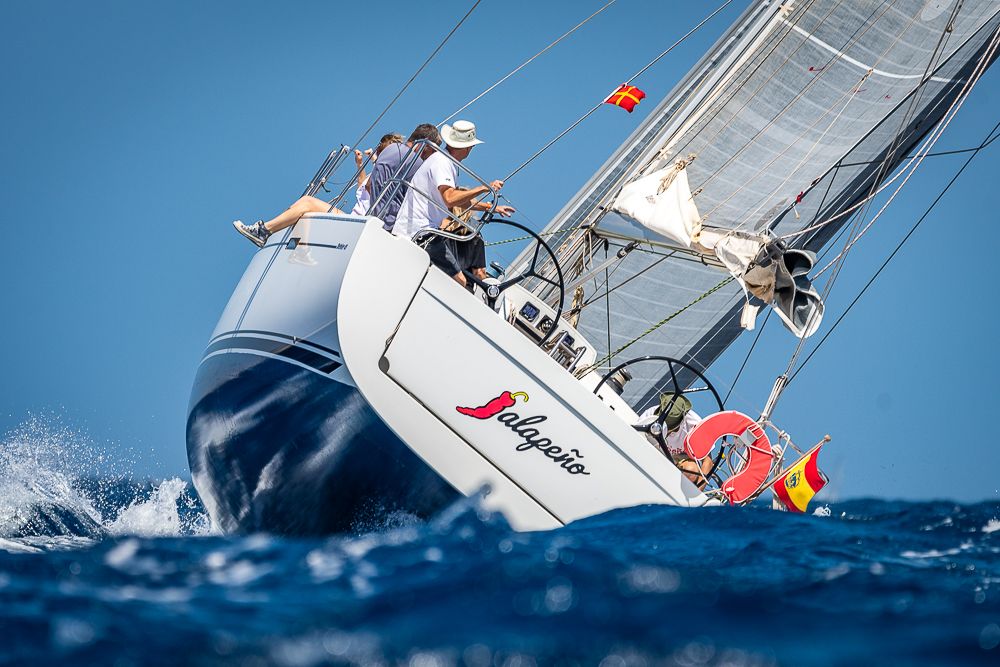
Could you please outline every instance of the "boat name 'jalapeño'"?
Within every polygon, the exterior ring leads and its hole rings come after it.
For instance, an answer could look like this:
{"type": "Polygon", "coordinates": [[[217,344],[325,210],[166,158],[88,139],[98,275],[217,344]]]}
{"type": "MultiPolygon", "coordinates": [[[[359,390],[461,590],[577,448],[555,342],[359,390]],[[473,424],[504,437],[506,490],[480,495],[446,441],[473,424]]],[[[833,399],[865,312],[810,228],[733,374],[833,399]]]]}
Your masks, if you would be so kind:
{"type": "Polygon", "coordinates": [[[548,416],[540,415],[521,418],[518,413],[504,411],[516,404],[516,398],[521,397],[527,403],[528,397],[527,393],[506,391],[482,406],[474,408],[456,406],[456,410],[461,414],[477,419],[484,420],[494,417],[524,441],[516,445],[516,451],[523,452],[536,449],[571,475],[590,475],[584,464],[577,461],[584,457],[576,448],[564,451],[562,447],[552,444],[551,438],[541,437],[542,432],[532,426],[547,421],[548,416]]]}

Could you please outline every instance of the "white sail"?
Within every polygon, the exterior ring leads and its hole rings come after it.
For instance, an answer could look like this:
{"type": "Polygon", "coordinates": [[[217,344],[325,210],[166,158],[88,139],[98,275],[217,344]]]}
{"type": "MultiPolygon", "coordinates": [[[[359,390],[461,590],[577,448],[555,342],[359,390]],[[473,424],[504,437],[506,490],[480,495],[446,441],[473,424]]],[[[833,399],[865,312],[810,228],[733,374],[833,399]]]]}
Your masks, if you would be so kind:
{"type": "MultiPolygon", "coordinates": [[[[841,2],[834,0],[791,3],[754,2],[738,20],[544,230],[564,254],[564,268],[603,261],[636,239],[643,242],[607,272],[588,282],[578,327],[599,347],[606,368],[636,355],[667,355],[706,369],[739,334],[746,293],[716,257],[689,249],[682,236],[655,231],[632,214],[622,215],[621,197],[658,170],[694,155],[683,171],[700,224],[707,230],[776,236],[816,227],[792,240],[790,246],[819,252],[850,218],[845,213],[882,183],[962,94],[1000,25],[1000,4],[994,0],[970,0],[957,4],[918,0],[841,2]],[[586,248],[600,248],[597,255],[580,259],[586,248]],[[591,234],[587,244],[572,241],[583,233],[591,234]]],[[[625,391],[630,399],[642,401],[654,397],[660,376],[635,377],[625,391]]],[[[810,301],[809,288],[798,295],[810,301]]]]}

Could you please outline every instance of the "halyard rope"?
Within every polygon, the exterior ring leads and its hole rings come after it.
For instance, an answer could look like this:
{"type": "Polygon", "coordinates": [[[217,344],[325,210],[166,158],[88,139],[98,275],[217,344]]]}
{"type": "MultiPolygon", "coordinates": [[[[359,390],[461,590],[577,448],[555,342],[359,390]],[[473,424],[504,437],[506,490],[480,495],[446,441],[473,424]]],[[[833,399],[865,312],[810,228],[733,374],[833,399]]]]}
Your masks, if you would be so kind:
{"type": "MultiPolygon", "coordinates": [[[[497,241],[493,241],[485,244],[487,246],[492,246],[503,245],[516,242],[533,239],[535,237],[528,235],[519,237],[497,241]]],[[[564,229],[548,232],[539,232],[537,236],[542,237],[551,236],[558,233],[575,231],[583,228],[590,227],[589,223],[564,229]]]]}

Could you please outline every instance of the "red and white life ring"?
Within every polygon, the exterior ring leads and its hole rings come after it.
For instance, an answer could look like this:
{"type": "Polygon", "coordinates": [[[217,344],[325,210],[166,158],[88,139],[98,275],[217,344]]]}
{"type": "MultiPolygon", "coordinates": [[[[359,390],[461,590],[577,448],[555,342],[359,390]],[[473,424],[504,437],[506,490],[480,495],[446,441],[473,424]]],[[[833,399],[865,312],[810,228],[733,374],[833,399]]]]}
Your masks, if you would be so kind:
{"type": "Polygon", "coordinates": [[[710,415],[701,421],[685,438],[684,447],[687,454],[695,460],[700,460],[709,455],[720,438],[727,436],[739,437],[748,432],[754,439],[747,447],[748,454],[746,463],[742,468],[724,482],[721,489],[731,503],[739,503],[753,496],[760,488],[766,480],[770,471],[774,456],[769,439],[763,427],[745,414],[735,411],[724,411],[710,415]]]}

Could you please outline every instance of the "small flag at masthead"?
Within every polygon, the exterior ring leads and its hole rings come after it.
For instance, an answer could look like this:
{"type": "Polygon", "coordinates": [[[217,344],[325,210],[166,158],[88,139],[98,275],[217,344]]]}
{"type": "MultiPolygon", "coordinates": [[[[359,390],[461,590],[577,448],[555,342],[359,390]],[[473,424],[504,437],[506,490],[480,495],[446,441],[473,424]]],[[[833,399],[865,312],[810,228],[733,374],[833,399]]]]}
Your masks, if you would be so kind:
{"type": "Polygon", "coordinates": [[[624,108],[627,112],[631,113],[639,102],[645,97],[645,93],[637,87],[623,84],[607,98],[604,102],[624,108]]]}

